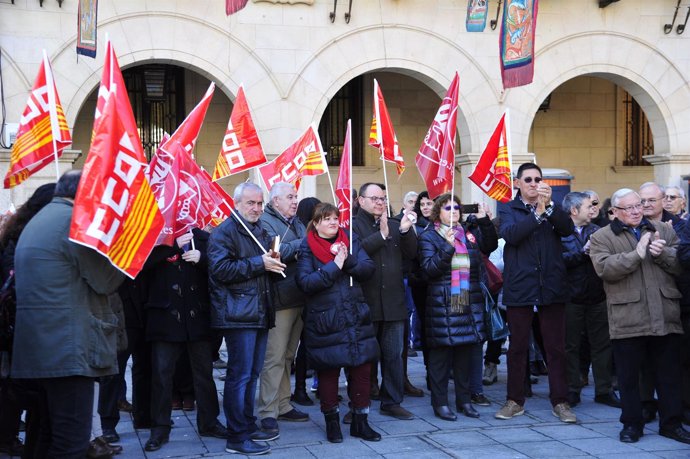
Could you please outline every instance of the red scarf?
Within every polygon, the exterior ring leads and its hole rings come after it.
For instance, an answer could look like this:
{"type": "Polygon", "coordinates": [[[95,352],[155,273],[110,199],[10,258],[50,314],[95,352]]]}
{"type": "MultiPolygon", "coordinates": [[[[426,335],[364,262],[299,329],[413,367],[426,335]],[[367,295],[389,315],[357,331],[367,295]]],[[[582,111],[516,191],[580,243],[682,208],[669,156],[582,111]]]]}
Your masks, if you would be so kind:
{"type": "Polygon", "coordinates": [[[340,227],[335,242],[333,243],[319,236],[315,230],[307,232],[307,240],[309,247],[316,258],[322,263],[326,264],[334,260],[336,254],[331,251],[331,246],[341,243],[348,246],[348,241],[347,236],[343,229],[340,227]]]}

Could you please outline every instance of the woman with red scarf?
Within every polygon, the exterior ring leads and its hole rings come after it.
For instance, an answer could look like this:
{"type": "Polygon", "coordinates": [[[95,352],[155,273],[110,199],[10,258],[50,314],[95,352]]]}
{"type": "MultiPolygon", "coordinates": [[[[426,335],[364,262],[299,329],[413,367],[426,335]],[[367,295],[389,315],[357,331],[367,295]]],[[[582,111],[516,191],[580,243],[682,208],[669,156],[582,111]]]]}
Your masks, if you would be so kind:
{"type": "Polygon", "coordinates": [[[452,369],[454,379],[457,410],[468,417],[477,418],[480,414],[472,407],[469,388],[472,355],[486,338],[483,315],[485,306],[481,285],[483,265],[482,252],[488,254],[496,248],[497,238],[495,229],[487,214],[487,207],[482,204],[474,218],[478,229],[468,233],[459,222],[461,218],[461,205],[458,197],[445,194],[437,198],[430,216],[430,223],[419,237],[418,250],[422,274],[428,281],[425,311],[425,336],[429,354],[427,369],[431,393],[431,402],[435,415],[443,420],[456,421],[456,416],[449,406],[448,397],[448,381],[452,369]]]}
{"type": "Polygon", "coordinates": [[[339,211],[333,204],[321,203],[315,208],[312,220],[307,227],[307,235],[300,249],[298,260],[296,281],[298,286],[308,295],[304,313],[304,342],[310,367],[318,372],[321,411],[325,414],[327,438],[330,442],[339,443],[343,441],[340,425],[338,402],[338,382],[341,368],[349,369],[349,384],[348,391],[353,407],[353,418],[349,435],[371,441],[379,441],[382,437],[370,427],[367,420],[370,402],[370,364],[378,359],[379,350],[368,306],[365,301],[359,282],[373,274],[375,268],[372,261],[360,246],[357,239],[353,239],[351,249],[347,235],[339,226],[339,211]]]}

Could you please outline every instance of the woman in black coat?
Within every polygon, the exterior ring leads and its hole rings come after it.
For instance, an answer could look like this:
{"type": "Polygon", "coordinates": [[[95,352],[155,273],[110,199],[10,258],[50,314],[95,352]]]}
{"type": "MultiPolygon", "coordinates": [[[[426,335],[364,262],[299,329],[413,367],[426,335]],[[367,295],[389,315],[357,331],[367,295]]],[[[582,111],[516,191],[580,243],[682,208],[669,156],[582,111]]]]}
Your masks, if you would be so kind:
{"type": "Polygon", "coordinates": [[[316,207],[298,258],[296,282],[307,295],[304,318],[304,342],[310,367],[318,372],[321,409],[325,416],[328,441],[336,443],[343,441],[339,423],[338,396],[338,381],[341,367],[348,368],[350,385],[348,389],[353,407],[353,419],[350,429],[350,435],[372,441],[378,441],[382,437],[370,428],[367,420],[370,401],[370,365],[379,357],[379,350],[368,306],[359,283],[373,274],[374,264],[355,238],[352,242],[351,254],[347,252],[349,243],[346,233],[339,227],[339,210],[330,203],[321,203],[316,207]]]}
{"type": "Polygon", "coordinates": [[[432,406],[437,417],[451,421],[456,420],[456,416],[448,405],[448,379],[452,367],[455,385],[457,410],[469,417],[479,417],[479,413],[472,407],[469,388],[472,355],[485,339],[484,312],[484,297],[480,286],[483,264],[481,252],[490,253],[497,244],[496,232],[486,213],[486,206],[481,206],[477,217],[478,231],[467,233],[458,223],[461,217],[461,205],[458,197],[445,194],[436,199],[430,218],[431,223],[420,237],[418,247],[421,270],[428,279],[425,325],[426,344],[429,350],[428,373],[431,391],[432,406]]]}

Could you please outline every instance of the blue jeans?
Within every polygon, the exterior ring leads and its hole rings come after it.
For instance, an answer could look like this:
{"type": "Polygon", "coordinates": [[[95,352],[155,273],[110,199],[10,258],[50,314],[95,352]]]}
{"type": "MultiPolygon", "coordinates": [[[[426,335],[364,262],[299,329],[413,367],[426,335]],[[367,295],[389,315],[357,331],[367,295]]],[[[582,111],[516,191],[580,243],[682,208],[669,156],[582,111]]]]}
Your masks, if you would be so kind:
{"type": "Polygon", "coordinates": [[[249,439],[251,433],[257,430],[254,409],[257,381],[263,365],[265,357],[268,333],[267,329],[228,329],[223,331],[228,353],[227,373],[224,387],[223,406],[227,421],[228,441],[235,443],[239,443],[249,439]]]}
{"type": "Polygon", "coordinates": [[[403,401],[404,375],[402,358],[402,354],[404,339],[404,330],[405,320],[387,322],[381,321],[373,323],[376,329],[381,352],[381,365],[382,379],[380,399],[382,407],[389,407],[394,405],[398,405],[403,401]]]}

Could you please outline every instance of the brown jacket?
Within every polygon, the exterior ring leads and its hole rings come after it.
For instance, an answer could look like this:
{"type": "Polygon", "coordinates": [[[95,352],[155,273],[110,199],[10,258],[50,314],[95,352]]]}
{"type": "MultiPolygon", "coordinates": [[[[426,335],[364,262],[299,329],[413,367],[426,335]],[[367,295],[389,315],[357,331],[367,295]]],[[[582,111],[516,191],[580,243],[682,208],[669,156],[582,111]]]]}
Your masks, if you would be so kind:
{"type": "Polygon", "coordinates": [[[597,273],[603,280],[606,293],[610,336],[613,340],[641,336],[662,336],[674,333],[683,333],[680,318],[679,300],[682,296],[677,288],[674,277],[681,269],[676,256],[676,250],[679,240],[674,230],[664,223],[643,221],[641,226],[643,233],[658,230],[661,238],[668,242],[660,256],[654,257],[648,252],[645,258],[641,259],[636,250],[637,241],[633,234],[623,226],[620,221],[615,220],[612,224],[596,232],[591,238],[590,256],[597,273]]]}

